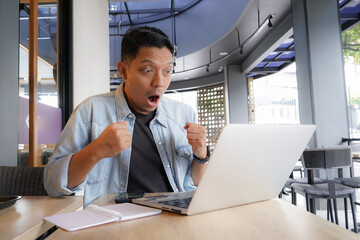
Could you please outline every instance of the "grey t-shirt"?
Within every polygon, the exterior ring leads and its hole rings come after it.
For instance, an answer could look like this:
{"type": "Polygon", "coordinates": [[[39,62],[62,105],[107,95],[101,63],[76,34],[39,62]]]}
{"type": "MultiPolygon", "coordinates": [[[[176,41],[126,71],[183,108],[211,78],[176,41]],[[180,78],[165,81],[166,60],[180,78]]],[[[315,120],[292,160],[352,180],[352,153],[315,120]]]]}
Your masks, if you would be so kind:
{"type": "Polygon", "coordinates": [[[136,117],[132,139],[132,147],[127,192],[172,192],[173,190],[166,175],[161,159],[154,141],[153,136],[149,127],[150,122],[154,118],[156,111],[150,113],[146,115],[138,113],[132,109],[131,109],[136,117]]]}

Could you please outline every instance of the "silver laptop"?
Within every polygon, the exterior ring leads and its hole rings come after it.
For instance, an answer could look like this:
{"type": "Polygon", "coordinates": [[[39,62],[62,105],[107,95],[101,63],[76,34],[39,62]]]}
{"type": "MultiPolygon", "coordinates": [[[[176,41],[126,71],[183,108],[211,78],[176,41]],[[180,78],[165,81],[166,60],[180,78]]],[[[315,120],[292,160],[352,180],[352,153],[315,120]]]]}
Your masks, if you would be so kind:
{"type": "Polygon", "coordinates": [[[294,166],[299,159],[315,130],[315,126],[311,125],[257,125],[229,124],[223,130],[211,156],[206,170],[196,191],[187,192],[173,193],[150,197],[146,197],[133,200],[134,203],[159,208],[177,213],[189,215],[246,204],[275,198],[281,191],[294,166]]]}

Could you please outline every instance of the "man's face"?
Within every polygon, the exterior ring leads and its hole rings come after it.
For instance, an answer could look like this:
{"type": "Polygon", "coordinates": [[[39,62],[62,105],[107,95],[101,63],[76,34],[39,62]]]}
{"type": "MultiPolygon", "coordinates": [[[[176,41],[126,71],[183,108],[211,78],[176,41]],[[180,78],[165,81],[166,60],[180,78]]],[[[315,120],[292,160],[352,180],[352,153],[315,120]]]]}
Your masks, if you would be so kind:
{"type": "Polygon", "coordinates": [[[124,90],[128,103],[132,109],[139,113],[146,114],[155,110],[156,109],[161,98],[167,89],[170,83],[173,64],[172,55],[168,48],[164,47],[160,48],[154,47],[141,47],[136,57],[130,62],[125,61],[123,62],[119,62],[117,66],[119,71],[125,82],[124,90]]]}

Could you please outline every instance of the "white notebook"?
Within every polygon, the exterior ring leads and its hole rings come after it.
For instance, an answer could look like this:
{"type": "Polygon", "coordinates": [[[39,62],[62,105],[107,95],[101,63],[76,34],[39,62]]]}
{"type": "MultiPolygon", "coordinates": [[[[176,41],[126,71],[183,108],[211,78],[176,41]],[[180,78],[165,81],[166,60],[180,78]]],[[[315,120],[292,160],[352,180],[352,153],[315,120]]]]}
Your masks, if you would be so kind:
{"type": "Polygon", "coordinates": [[[160,214],[161,210],[148,207],[140,206],[135,204],[129,203],[124,203],[120,204],[117,204],[100,207],[95,205],[90,205],[85,209],[74,212],[69,213],[50,216],[43,218],[47,221],[64,229],[68,231],[73,231],[103,224],[118,221],[124,221],[144,217],[160,214]]]}

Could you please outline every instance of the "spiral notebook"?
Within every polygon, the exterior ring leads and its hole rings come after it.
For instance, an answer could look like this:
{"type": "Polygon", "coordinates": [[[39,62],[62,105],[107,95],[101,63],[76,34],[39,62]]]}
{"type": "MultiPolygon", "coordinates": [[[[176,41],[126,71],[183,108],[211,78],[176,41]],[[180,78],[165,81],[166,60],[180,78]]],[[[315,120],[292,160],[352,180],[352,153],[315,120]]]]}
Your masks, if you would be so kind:
{"type": "Polygon", "coordinates": [[[68,231],[72,231],[104,224],[112,222],[129,220],[139,218],[160,214],[161,210],[129,203],[125,203],[121,204],[116,204],[105,206],[100,207],[95,205],[90,205],[86,208],[75,212],[73,212],[45,217],[44,220],[45,220],[61,228],[68,231]]]}

